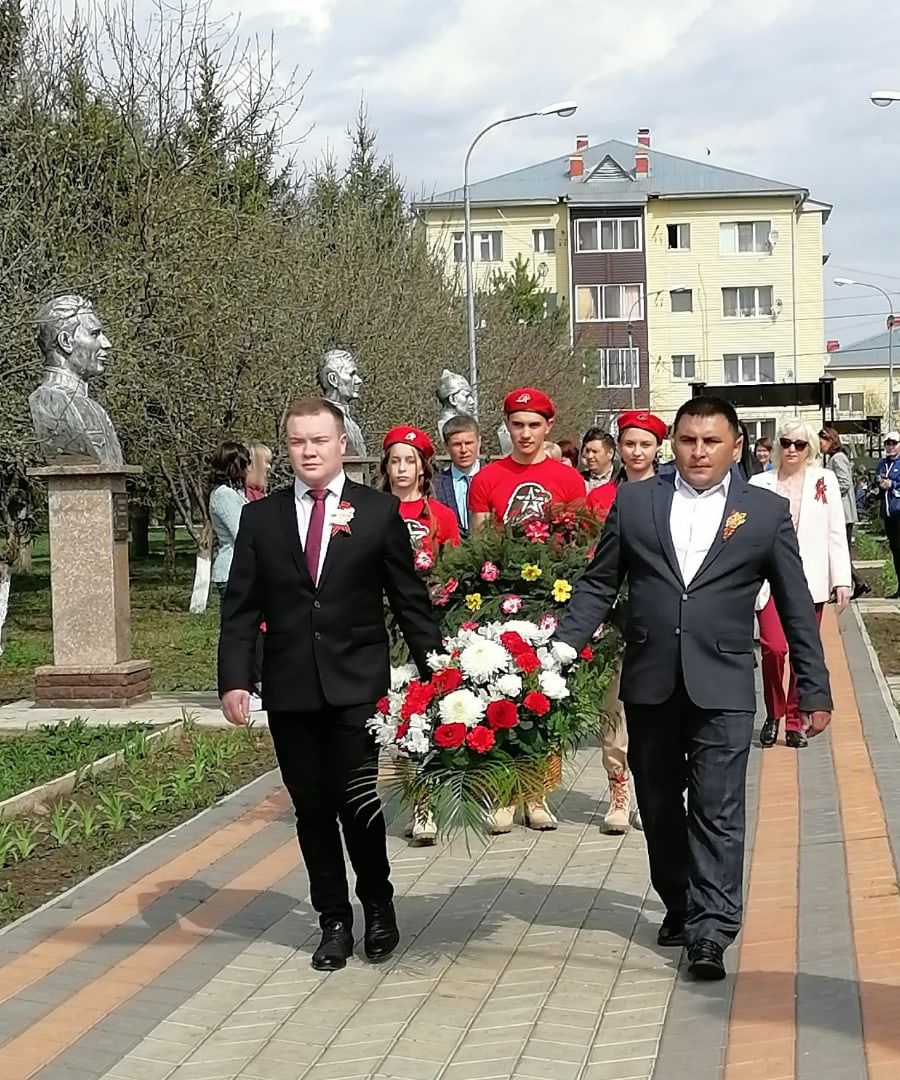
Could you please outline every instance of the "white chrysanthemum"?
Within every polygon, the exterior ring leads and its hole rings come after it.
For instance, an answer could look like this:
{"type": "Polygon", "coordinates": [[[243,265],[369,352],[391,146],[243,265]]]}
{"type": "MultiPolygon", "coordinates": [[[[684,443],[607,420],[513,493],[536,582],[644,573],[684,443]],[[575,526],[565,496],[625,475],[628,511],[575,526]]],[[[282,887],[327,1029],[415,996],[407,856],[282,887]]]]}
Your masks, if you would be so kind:
{"type": "Polygon", "coordinates": [[[411,680],[417,677],[418,672],[414,665],[409,664],[391,668],[391,690],[398,691],[406,687],[411,680]]]}
{"type": "Polygon", "coordinates": [[[397,729],[397,725],[389,722],[384,722],[384,718],[378,717],[369,721],[367,726],[374,737],[377,745],[380,747],[388,747],[394,744],[396,737],[397,729]]]}
{"type": "Polygon", "coordinates": [[[469,727],[473,727],[484,715],[486,706],[484,701],[470,689],[460,689],[451,693],[441,700],[439,708],[442,722],[446,724],[462,723],[469,727]]]}
{"type": "Polygon", "coordinates": [[[542,671],[539,675],[539,685],[544,694],[549,698],[555,700],[561,700],[571,695],[566,683],[565,678],[556,672],[552,671],[542,671]]]}
{"type": "Polygon", "coordinates": [[[544,639],[544,631],[533,622],[525,620],[511,620],[502,624],[500,628],[501,632],[512,632],[517,633],[528,643],[532,645],[539,643],[544,639]]]}
{"type": "Polygon", "coordinates": [[[537,649],[537,655],[543,671],[555,671],[559,670],[559,664],[548,647],[543,646],[537,649]]]}
{"type": "Polygon", "coordinates": [[[495,674],[507,670],[511,661],[511,657],[504,647],[497,642],[487,640],[479,637],[474,640],[463,649],[459,659],[460,666],[465,675],[476,682],[486,682],[495,674]]]}
{"type": "Polygon", "coordinates": [[[426,754],[430,748],[430,741],[427,733],[420,730],[415,730],[411,728],[404,740],[404,745],[407,750],[414,754],[426,754]]]}
{"type": "Polygon", "coordinates": [[[448,666],[450,662],[450,658],[449,654],[441,652],[431,652],[427,654],[426,660],[429,668],[432,672],[440,670],[448,666]]]}
{"type": "Polygon", "coordinates": [[[515,674],[506,674],[498,678],[494,684],[498,694],[505,697],[516,698],[522,691],[522,680],[520,676],[515,674]]]}

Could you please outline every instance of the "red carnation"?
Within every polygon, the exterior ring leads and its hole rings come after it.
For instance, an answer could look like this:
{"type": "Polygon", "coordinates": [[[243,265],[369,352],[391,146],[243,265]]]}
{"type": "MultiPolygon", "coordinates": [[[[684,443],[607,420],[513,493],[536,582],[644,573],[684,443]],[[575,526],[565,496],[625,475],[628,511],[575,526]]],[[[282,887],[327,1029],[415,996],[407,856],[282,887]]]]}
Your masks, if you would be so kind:
{"type": "Polygon", "coordinates": [[[465,724],[461,723],[453,723],[451,724],[442,724],[436,727],[434,734],[434,740],[437,745],[444,749],[454,749],[460,747],[466,739],[467,729],[465,724]]]}
{"type": "Polygon", "coordinates": [[[479,725],[470,730],[465,740],[467,746],[472,750],[479,753],[485,753],[494,747],[495,741],[495,737],[493,731],[482,725],[479,725]]]}
{"type": "Polygon", "coordinates": [[[589,662],[593,660],[594,656],[593,651],[590,645],[586,645],[578,655],[584,661],[589,662]]]}
{"type": "Polygon", "coordinates": [[[514,727],[518,722],[518,709],[515,703],[507,699],[502,699],[489,703],[486,710],[486,716],[489,726],[496,730],[505,730],[514,727]]]}
{"type": "Polygon", "coordinates": [[[551,708],[551,703],[549,698],[543,693],[536,691],[531,691],[525,697],[523,703],[526,709],[540,716],[547,714],[551,708]]]}
{"type": "Polygon", "coordinates": [[[403,721],[398,727],[396,734],[396,739],[399,740],[405,737],[409,730],[409,721],[403,721]]]}
{"type": "Polygon", "coordinates": [[[376,703],[376,708],[379,713],[383,715],[388,715],[390,712],[390,701],[388,696],[384,696],[376,703]]]}
{"type": "Polygon", "coordinates": [[[520,670],[527,674],[540,670],[541,663],[534,649],[526,646],[526,649],[515,655],[515,661],[520,670]]]}
{"type": "Polygon", "coordinates": [[[512,656],[516,657],[520,653],[530,648],[519,633],[507,631],[500,634],[500,642],[512,656]]]}
{"type": "Polygon", "coordinates": [[[475,621],[465,621],[460,626],[460,631],[472,631],[477,630],[479,624],[475,621]]]}
{"type": "Polygon", "coordinates": [[[419,715],[423,714],[433,699],[436,691],[430,683],[424,684],[417,680],[412,680],[408,685],[404,702],[400,711],[401,719],[408,720],[414,715],[419,715]]]}
{"type": "Polygon", "coordinates": [[[431,684],[438,696],[442,696],[450,693],[456,690],[462,685],[463,679],[463,675],[461,670],[457,668],[446,668],[437,672],[432,676],[431,684]]]}

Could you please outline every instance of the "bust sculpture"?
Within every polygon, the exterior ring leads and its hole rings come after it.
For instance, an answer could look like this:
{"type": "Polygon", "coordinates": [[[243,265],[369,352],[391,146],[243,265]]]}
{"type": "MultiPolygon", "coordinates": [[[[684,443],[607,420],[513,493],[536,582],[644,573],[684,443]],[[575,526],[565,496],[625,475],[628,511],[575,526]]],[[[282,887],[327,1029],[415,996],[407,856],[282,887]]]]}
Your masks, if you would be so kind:
{"type": "Polygon", "coordinates": [[[318,383],[323,396],[342,410],[344,418],[348,452],[351,456],[366,457],[366,447],[361,429],[350,413],[351,405],[359,398],[362,382],[354,356],[349,351],[342,349],[332,349],[323,353],[319,360],[317,373],[318,383]]]}
{"type": "Polygon", "coordinates": [[[463,376],[445,368],[442,372],[437,385],[436,393],[441,409],[438,421],[438,432],[443,440],[443,427],[450,418],[460,415],[474,417],[476,409],[474,398],[469,381],[463,376]]]}
{"type": "Polygon", "coordinates": [[[103,372],[111,345],[103,330],[101,321],[90,301],[78,295],[62,295],[42,305],[36,315],[37,339],[44,361],[43,382],[28,398],[35,433],[47,464],[88,464],[122,466],[123,458],[120,443],[112,422],[105,409],[88,395],[88,380],[103,372]]]}

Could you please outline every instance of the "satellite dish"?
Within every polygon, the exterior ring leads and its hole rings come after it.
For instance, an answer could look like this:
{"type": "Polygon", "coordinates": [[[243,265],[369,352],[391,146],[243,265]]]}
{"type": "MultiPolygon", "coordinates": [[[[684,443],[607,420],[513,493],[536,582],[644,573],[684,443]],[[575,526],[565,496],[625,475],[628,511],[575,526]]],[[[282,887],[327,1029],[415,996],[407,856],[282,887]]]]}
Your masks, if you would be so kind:
{"type": "Polygon", "coordinates": [[[769,235],[769,246],[774,247],[777,243],[779,239],[779,232],[775,229],[771,229],[769,235]]]}

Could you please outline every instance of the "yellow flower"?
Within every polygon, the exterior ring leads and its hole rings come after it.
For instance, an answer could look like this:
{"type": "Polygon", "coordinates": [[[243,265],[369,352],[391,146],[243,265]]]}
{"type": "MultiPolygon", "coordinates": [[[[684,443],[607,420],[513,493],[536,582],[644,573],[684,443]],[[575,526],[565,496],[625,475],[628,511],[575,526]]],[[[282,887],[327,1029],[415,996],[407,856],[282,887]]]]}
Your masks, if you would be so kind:
{"type": "Polygon", "coordinates": [[[535,581],[542,575],[542,570],[537,564],[523,564],[521,572],[521,577],[525,580],[530,582],[535,581]]]}
{"type": "Polygon", "coordinates": [[[572,586],[566,579],[555,579],[553,586],[552,593],[554,600],[560,603],[567,602],[571,597],[573,590],[572,586]]]}
{"type": "Polygon", "coordinates": [[[474,612],[479,610],[482,605],[482,595],[479,593],[474,593],[466,595],[466,604],[469,611],[474,612]]]}

